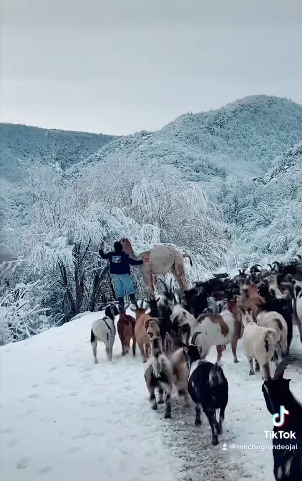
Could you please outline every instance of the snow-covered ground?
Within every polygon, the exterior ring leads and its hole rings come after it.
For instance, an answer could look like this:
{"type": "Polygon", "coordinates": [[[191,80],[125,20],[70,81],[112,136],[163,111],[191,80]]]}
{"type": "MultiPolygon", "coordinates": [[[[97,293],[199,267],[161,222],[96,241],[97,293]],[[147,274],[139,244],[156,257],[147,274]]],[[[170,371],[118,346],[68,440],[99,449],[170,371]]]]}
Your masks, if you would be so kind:
{"type": "MultiPolygon", "coordinates": [[[[194,427],[194,407],[184,410],[181,403],[175,400],[172,406],[172,420],[163,420],[163,409],[154,413],[150,408],[143,376],[144,368],[139,355],[122,357],[120,342],[116,337],[113,363],[107,362],[103,344],[98,346],[99,364],[94,366],[90,343],[90,325],[100,313],[90,313],[59,328],[55,328],[25,341],[1,347],[0,464],[0,477],[2,481],[33,481],[37,479],[45,481],[83,481],[88,478],[115,481],[174,481],[180,479],[187,481],[242,481],[246,479],[253,481],[273,481],[271,451],[231,449],[230,444],[254,444],[270,446],[271,441],[265,439],[264,430],[271,430],[271,417],[266,408],[261,389],[261,376],[249,377],[248,366],[239,340],[239,364],[233,364],[229,346],[224,353],[223,360],[224,371],[229,381],[229,403],[227,407],[224,434],[219,445],[214,448],[211,444],[210,428],[204,418],[201,428],[194,427]]],[[[297,384],[301,372],[293,368],[288,370],[288,377],[292,377],[292,390],[302,400],[302,386],[297,384]]],[[[296,333],[293,348],[301,352],[301,345],[296,333]]],[[[215,360],[214,348],[208,359],[215,360]]]]}

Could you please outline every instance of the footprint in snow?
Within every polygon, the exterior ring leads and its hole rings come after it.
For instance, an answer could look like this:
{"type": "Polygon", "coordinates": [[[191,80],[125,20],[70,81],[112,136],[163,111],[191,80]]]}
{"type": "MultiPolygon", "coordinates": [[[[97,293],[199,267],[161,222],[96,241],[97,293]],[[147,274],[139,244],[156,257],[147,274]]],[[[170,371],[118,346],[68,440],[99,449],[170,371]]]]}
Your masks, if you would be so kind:
{"type": "Polygon", "coordinates": [[[58,384],[58,381],[56,379],[52,378],[47,378],[49,379],[46,379],[45,383],[49,385],[54,385],[58,384]]]}
{"type": "Polygon", "coordinates": [[[54,366],[50,368],[49,367],[48,372],[50,372],[54,371],[58,369],[58,367],[54,366]]]}
{"type": "Polygon", "coordinates": [[[65,451],[65,454],[72,454],[72,453],[80,451],[82,448],[83,450],[83,446],[76,446],[74,447],[69,449],[65,451]]]}
{"type": "Polygon", "coordinates": [[[26,469],[28,465],[30,458],[29,456],[25,456],[19,460],[16,465],[16,468],[19,469],[26,469]]]}
{"type": "Polygon", "coordinates": [[[36,399],[40,398],[40,394],[36,394],[35,393],[31,394],[27,397],[29,398],[36,399]]]}
{"type": "Polygon", "coordinates": [[[54,470],[53,469],[51,466],[46,466],[40,469],[41,470],[36,471],[36,474],[45,474],[50,472],[54,470]]]}
{"type": "Polygon", "coordinates": [[[71,392],[70,395],[74,397],[79,395],[78,394],[77,392],[76,392],[71,392]]]}
{"type": "Polygon", "coordinates": [[[12,432],[12,428],[5,428],[0,430],[0,434],[3,434],[12,432]]]}

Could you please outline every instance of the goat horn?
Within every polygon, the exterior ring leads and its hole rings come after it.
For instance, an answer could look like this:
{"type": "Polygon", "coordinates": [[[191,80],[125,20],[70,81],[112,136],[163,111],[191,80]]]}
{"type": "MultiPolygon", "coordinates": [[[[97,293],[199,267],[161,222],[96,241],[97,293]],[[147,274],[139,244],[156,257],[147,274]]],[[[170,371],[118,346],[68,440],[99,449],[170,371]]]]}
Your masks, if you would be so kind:
{"type": "Polygon", "coordinates": [[[166,291],[168,290],[166,283],[161,279],[158,280],[163,284],[163,285],[166,291]]]}
{"type": "Polygon", "coordinates": [[[301,368],[302,366],[302,358],[294,355],[290,355],[285,359],[282,360],[278,365],[276,369],[274,378],[276,379],[279,378],[283,377],[285,370],[288,365],[295,365],[301,368]]]}
{"type": "Polygon", "coordinates": [[[278,365],[276,369],[274,377],[275,379],[282,378],[284,374],[286,368],[289,362],[289,361],[287,358],[286,360],[282,360],[278,365]]]}

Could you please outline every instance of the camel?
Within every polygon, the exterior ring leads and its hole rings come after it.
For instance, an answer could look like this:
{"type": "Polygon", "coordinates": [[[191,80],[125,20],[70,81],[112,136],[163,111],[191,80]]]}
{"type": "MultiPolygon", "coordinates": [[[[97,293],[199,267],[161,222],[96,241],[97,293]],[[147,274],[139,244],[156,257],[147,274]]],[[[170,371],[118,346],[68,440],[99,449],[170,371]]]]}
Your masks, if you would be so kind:
{"type": "Polygon", "coordinates": [[[145,261],[142,267],[143,280],[148,290],[150,295],[154,296],[154,286],[153,275],[164,275],[170,272],[174,275],[179,284],[181,290],[183,291],[189,288],[185,274],[185,269],[184,258],[189,258],[191,267],[193,265],[191,257],[187,254],[183,254],[179,251],[171,247],[164,245],[156,245],[149,250],[142,252],[135,256],[130,240],[126,238],[120,240],[123,247],[123,251],[133,258],[143,258],[145,261]]]}

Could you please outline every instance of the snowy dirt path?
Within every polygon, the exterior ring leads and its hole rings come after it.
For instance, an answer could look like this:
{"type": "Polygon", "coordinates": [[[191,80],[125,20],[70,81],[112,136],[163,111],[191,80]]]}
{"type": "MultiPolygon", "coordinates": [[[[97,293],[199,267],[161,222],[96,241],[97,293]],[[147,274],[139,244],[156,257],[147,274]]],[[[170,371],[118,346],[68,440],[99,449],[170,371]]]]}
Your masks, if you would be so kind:
{"type": "MultiPolygon", "coordinates": [[[[104,346],[99,344],[98,349],[99,365],[94,365],[89,339],[91,322],[98,314],[92,313],[59,328],[48,331],[29,340],[0,348],[1,364],[0,408],[0,481],[32,481],[36,479],[48,481],[66,481],[67,477],[75,481],[83,481],[87,476],[114,481],[173,481],[180,478],[186,481],[242,481],[246,479],[253,481],[272,481],[272,451],[256,451],[222,450],[223,443],[240,443],[271,444],[264,437],[263,429],[271,429],[271,418],[266,409],[261,390],[261,378],[248,376],[248,366],[239,344],[239,364],[233,364],[229,346],[224,353],[224,370],[229,382],[229,402],[226,412],[225,431],[220,444],[214,448],[211,444],[210,428],[202,415],[202,427],[194,427],[194,407],[184,410],[180,402],[174,401],[172,407],[172,420],[163,420],[163,409],[154,413],[150,408],[143,376],[144,367],[139,355],[134,360],[132,356],[120,357],[121,347],[117,336],[113,363],[108,363],[105,358],[104,346]]],[[[297,393],[297,374],[291,372],[293,391],[302,398],[301,385],[297,393]]],[[[215,349],[208,359],[215,359],[215,349]]],[[[297,348],[301,350],[299,343],[295,340],[297,348]]]]}

